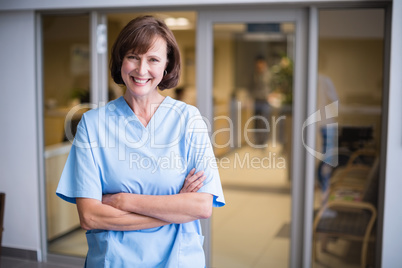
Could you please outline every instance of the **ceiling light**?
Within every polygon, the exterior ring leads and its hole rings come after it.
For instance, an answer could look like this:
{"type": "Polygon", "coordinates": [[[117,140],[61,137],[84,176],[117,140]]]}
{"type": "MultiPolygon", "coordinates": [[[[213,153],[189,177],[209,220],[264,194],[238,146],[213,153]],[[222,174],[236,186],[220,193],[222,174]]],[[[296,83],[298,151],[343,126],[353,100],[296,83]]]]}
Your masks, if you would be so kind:
{"type": "Polygon", "coordinates": [[[167,26],[171,27],[172,26],[176,26],[176,19],[171,17],[169,17],[164,20],[167,26]]]}
{"type": "Polygon", "coordinates": [[[182,18],[177,18],[176,21],[176,25],[179,26],[188,26],[189,24],[189,20],[186,18],[180,17],[182,18]]]}
{"type": "Polygon", "coordinates": [[[187,18],[181,17],[177,18],[169,17],[164,20],[167,26],[171,28],[172,29],[187,29],[187,28],[191,27],[189,20],[187,18]]]}

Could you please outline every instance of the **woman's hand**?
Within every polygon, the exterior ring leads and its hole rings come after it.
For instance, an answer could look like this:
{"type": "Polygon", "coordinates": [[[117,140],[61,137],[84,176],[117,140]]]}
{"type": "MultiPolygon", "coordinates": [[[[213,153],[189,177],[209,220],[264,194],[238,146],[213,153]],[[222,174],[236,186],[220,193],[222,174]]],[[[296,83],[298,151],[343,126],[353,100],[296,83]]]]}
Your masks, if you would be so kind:
{"type": "Polygon", "coordinates": [[[204,172],[202,171],[195,173],[195,168],[193,168],[189,173],[186,178],[182,187],[179,193],[187,193],[196,192],[203,186],[203,182],[206,178],[206,176],[204,176],[204,172]]]}
{"type": "Polygon", "coordinates": [[[102,196],[102,203],[106,205],[108,205],[121,210],[125,210],[123,209],[124,199],[124,195],[128,194],[126,193],[118,193],[116,194],[107,194],[102,196]]]}

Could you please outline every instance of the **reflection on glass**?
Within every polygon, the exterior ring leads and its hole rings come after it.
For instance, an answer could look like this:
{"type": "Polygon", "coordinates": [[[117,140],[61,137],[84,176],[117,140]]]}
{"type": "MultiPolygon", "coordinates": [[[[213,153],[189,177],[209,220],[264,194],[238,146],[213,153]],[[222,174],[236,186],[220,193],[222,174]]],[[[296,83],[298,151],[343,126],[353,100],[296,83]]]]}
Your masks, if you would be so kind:
{"type": "Polygon", "coordinates": [[[57,185],[71,146],[70,140],[74,137],[75,130],[83,112],[88,109],[88,104],[83,108],[77,108],[74,113],[69,113],[73,107],[79,107],[76,105],[89,103],[90,64],[89,37],[89,15],[83,15],[44,15],[42,20],[43,42],[44,90],[44,119],[45,153],[45,167],[47,202],[47,235],[49,252],[63,254],[85,256],[86,248],[79,245],[67,247],[59,241],[67,234],[76,234],[83,235],[81,231],[77,212],[75,206],[59,199],[55,194],[57,185]]]}
{"type": "Polygon", "coordinates": [[[383,29],[384,14],[382,10],[354,10],[320,11],[319,61],[317,91],[318,100],[317,105],[321,117],[317,125],[316,177],[313,240],[313,257],[316,267],[359,267],[374,266],[377,208],[379,173],[379,156],[381,140],[381,102],[382,97],[383,29]],[[365,26],[374,21],[378,28],[365,26]]]}
{"type": "Polygon", "coordinates": [[[215,211],[212,220],[212,267],[287,267],[289,262],[290,228],[290,206],[291,202],[289,170],[291,152],[293,71],[294,24],[290,23],[278,23],[250,24],[240,23],[238,24],[214,24],[214,87],[213,91],[214,113],[213,132],[211,138],[218,161],[223,188],[228,201],[226,206],[220,210],[215,211]]]}

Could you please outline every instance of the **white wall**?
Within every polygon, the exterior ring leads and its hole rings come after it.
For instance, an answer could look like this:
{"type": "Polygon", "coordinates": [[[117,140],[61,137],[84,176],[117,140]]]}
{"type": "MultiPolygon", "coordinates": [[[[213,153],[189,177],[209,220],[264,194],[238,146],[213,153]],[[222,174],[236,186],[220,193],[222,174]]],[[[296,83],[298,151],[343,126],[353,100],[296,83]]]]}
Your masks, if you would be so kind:
{"type": "Polygon", "coordinates": [[[387,154],[384,211],[382,262],[382,267],[401,267],[402,259],[401,248],[402,250],[402,211],[401,207],[402,201],[402,180],[401,176],[402,172],[402,104],[402,49],[402,1],[393,1],[392,29],[391,54],[390,88],[389,97],[389,109],[387,145],[387,154]]]}
{"type": "Polygon", "coordinates": [[[6,200],[3,237],[2,245],[8,247],[39,251],[40,246],[39,231],[38,172],[36,96],[35,75],[35,42],[34,25],[35,13],[31,11],[19,11],[17,12],[0,12],[0,93],[0,191],[6,192],[6,200]]]}

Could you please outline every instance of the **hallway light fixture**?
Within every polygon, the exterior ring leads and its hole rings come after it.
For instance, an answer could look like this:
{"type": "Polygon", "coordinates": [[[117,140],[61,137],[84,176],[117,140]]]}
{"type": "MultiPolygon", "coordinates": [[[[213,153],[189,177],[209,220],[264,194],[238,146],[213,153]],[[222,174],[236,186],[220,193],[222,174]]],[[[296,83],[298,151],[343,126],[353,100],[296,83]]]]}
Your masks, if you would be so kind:
{"type": "Polygon", "coordinates": [[[191,25],[189,20],[187,18],[181,17],[177,18],[169,17],[164,20],[167,26],[173,30],[187,29],[191,29],[191,25]]]}

